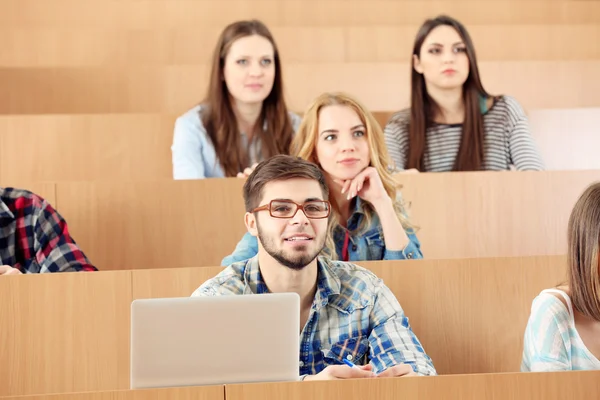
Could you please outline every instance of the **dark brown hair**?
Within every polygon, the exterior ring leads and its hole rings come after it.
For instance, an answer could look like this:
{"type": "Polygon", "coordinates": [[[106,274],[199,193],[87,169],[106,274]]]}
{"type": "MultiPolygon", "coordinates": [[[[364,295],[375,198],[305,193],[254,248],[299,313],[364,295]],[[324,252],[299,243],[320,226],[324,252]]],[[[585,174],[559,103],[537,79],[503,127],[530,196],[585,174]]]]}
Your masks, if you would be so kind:
{"type": "MultiPolygon", "coordinates": [[[[481,169],[484,161],[484,130],[483,117],[480,107],[480,96],[487,98],[491,96],[484,89],[480,79],[474,45],[465,27],[458,21],[448,16],[442,15],[432,19],[426,20],[417,33],[413,48],[413,56],[420,58],[421,49],[425,40],[432,30],[442,25],[451,26],[457,31],[466,47],[466,52],[469,62],[469,74],[463,86],[463,97],[465,113],[462,129],[462,137],[460,146],[453,169],[455,171],[472,171],[481,169]]],[[[427,92],[424,76],[416,71],[414,66],[411,70],[411,100],[410,119],[408,127],[409,137],[409,148],[406,169],[415,168],[422,171],[424,167],[424,160],[427,138],[426,131],[433,123],[434,116],[438,113],[439,107],[427,92]]]]}
{"type": "Polygon", "coordinates": [[[212,66],[208,91],[204,102],[206,106],[201,111],[201,119],[218,157],[226,176],[234,176],[249,165],[246,149],[242,148],[239,140],[240,134],[227,87],[223,77],[223,71],[226,57],[233,42],[243,37],[254,35],[259,35],[270,41],[273,47],[275,74],[272,90],[263,103],[261,114],[254,133],[261,142],[262,146],[263,157],[267,158],[275,154],[288,153],[293,134],[292,126],[284,98],[282,73],[279,53],[274,38],[266,26],[258,20],[237,21],[229,25],[224,29],[219,38],[213,54],[212,66]],[[266,122],[266,132],[263,128],[262,122],[266,122]]]}
{"type": "Polygon", "coordinates": [[[263,189],[266,184],[273,181],[277,181],[300,178],[309,179],[317,181],[321,188],[324,200],[327,200],[329,196],[329,190],[323,173],[317,165],[313,163],[300,158],[287,155],[277,155],[259,163],[247,179],[243,188],[244,198],[246,211],[250,212],[258,207],[263,195],[263,189]]]}
{"type": "Polygon", "coordinates": [[[594,183],[585,190],[576,203],[571,213],[568,225],[568,251],[567,255],[568,265],[568,279],[572,302],[575,309],[584,315],[600,322],[600,284],[599,263],[600,241],[600,183],[594,183]]]}

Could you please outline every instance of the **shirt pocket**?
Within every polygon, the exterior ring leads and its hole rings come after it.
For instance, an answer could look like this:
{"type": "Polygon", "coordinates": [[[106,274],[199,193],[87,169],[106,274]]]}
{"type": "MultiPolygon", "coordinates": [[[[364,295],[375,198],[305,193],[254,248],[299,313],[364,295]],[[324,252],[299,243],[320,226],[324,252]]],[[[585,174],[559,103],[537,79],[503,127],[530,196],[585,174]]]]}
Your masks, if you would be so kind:
{"type": "Polygon", "coordinates": [[[376,229],[367,232],[364,236],[365,241],[367,246],[367,256],[366,260],[383,260],[385,248],[385,243],[382,234],[376,229]]]}
{"type": "Polygon", "coordinates": [[[366,364],[366,360],[369,348],[369,342],[367,337],[363,336],[351,338],[332,344],[329,349],[323,349],[324,363],[327,365],[334,365],[343,364],[343,360],[345,359],[359,365],[366,364]]]}

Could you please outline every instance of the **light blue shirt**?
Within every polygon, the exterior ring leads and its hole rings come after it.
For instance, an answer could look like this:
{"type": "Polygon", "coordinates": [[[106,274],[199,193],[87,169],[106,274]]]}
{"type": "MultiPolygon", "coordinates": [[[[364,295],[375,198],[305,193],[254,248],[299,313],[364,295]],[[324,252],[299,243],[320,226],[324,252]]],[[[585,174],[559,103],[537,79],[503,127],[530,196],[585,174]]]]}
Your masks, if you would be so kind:
{"type": "MultiPolygon", "coordinates": [[[[411,328],[408,318],[394,295],[382,280],[366,269],[354,264],[318,257],[317,262],[318,267],[317,288],[308,318],[300,334],[299,375],[317,374],[330,365],[343,365],[343,360],[350,360],[359,365],[371,364],[374,372],[379,373],[395,365],[409,364],[417,375],[426,376],[437,375],[434,365],[411,328]]],[[[191,296],[220,296],[270,293],[261,273],[257,256],[248,260],[235,263],[201,285],[191,296]]],[[[244,340],[243,327],[240,327],[240,341],[244,340]]],[[[253,346],[248,341],[244,341],[244,346],[253,346]]],[[[239,346],[238,342],[231,346],[239,346]]]]}
{"type": "MultiPolygon", "coordinates": [[[[177,180],[185,179],[222,178],[225,174],[216,154],[215,149],[199,116],[203,106],[198,105],[176,119],[174,130],[173,143],[171,147],[172,152],[173,178],[177,180]]],[[[262,161],[261,146],[260,140],[256,138],[249,143],[246,135],[241,132],[241,144],[247,148],[250,158],[250,164],[262,161]]],[[[294,134],[300,125],[301,119],[298,115],[289,112],[294,134]]]]}
{"type": "Polygon", "coordinates": [[[556,289],[545,289],[533,301],[531,308],[531,313],[525,330],[521,372],[544,372],[578,370],[600,370],[600,360],[594,356],[586,346],[576,330],[573,307],[571,299],[564,291],[556,289]],[[564,299],[564,303],[553,294],[558,294],[564,299]]]}

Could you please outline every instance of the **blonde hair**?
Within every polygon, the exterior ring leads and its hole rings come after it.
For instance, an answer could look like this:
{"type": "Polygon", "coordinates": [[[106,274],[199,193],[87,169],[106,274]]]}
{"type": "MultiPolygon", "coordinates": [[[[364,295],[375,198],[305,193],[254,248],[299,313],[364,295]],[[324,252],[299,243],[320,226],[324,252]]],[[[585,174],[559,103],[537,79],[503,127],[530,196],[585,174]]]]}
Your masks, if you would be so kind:
{"type": "MultiPolygon", "coordinates": [[[[394,180],[390,167],[392,163],[388,153],[382,128],[374,117],[362,103],[345,93],[335,92],[337,93],[324,93],[317,97],[309,106],[303,116],[301,124],[291,144],[291,153],[294,155],[319,165],[316,155],[316,145],[318,138],[318,128],[320,111],[325,107],[335,105],[347,106],[354,110],[365,127],[367,143],[369,147],[370,165],[376,169],[380,177],[386,192],[394,202],[396,213],[404,229],[416,230],[414,226],[409,222],[406,210],[399,196],[400,185],[394,180]]],[[[334,198],[330,198],[333,212],[330,220],[324,253],[333,259],[337,258],[333,236],[335,229],[339,226],[340,210],[334,198]]],[[[362,210],[366,217],[352,234],[362,234],[370,225],[375,211],[373,206],[364,200],[362,210]]]]}
{"type": "Polygon", "coordinates": [[[600,235],[600,183],[594,183],[585,190],[576,203],[569,218],[568,229],[568,279],[571,298],[575,309],[584,315],[600,322],[600,273],[599,269],[600,235]]]}

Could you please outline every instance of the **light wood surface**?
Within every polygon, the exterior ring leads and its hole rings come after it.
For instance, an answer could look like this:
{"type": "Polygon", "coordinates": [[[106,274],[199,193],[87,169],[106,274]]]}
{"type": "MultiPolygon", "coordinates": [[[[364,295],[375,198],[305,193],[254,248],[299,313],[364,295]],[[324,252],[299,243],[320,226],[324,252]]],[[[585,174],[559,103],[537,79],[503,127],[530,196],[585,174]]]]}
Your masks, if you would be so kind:
{"type": "Polygon", "coordinates": [[[309,382],[242,385],[226,385],[226,400],[273,400],[277,399],[302,400],[306,399],[321,400],[361,400],[365,399],[394,400],[401,398],[426,400],[430,399],[459,400],[476,400],[491,399],[514,400],[564,400],[597,398],[600,394],[600,371],[579,371],[573,372],[492,374],[427,377],[395,378],[309,382]]]}
{"type": "Polygon", "coordinates": [[[561,109],[533,110],[529,115],[531,130],[535,141],[539,148],[548,170],[573,170],[600,169],[600,158],[597,151],[600,147],[600,108],[581,108],[577,109],[561,109]]]}
{"type": "MultiPolygon", "coordinates": [[[[208,78],[208,69],[203,64],[170,66],[136,65],[105,67],[41,68],[0,68],[0,79],[3,83],[3,90],[0,94],[0,114],[91,113],[163,113],[180,115],[198,103],[204,97],[208,78]]],[[[594,94],[600,92],[600,80],[595,78],[600,66],[600,60],[592,61],[492,61],[480,63],[480,71],[485,88],[493,94],[508,94],[516,98],[525,109],[595,107],[600,106],[599,98],[594,94]]],[[[355,62],[351,63],[288,63],[283,74],[288,107],[293,110],[304,110],[315,97],[326,91],[345,91],[360,99],[371,110],[396,111],[408,105],[410,67],[407,63],[355,62]]]]}
{"type": "Polygon", "coordinates": [[[1,397],[2,400],[104,400],[224,400],[224,386],[205,386],[201,387],[186,387],[138,390],[102,391],[72,393],[46,394],[25,396],[1,397]]]}
{"type": "Polygon", "coordinates": [[[97,0],[82,2],[75,0],[55,0],[50,3],[42,0],[5,0],[0,3],[0,23],[6,28],[43,27],[61,28],[65,27],[124,27],[138,29],[173,28],[207,26],[221,26],[239,19],[258,17],[271,26],[293,26],[306,25],[310,26],[355,25],[418,25],[426,18],[442,13],[449,13],[466,24],[595,24],[600,23],[600,7],[597,1],[579,0],[535,0],[521,1],[494,0],[483,2],[475,2],[467,0],[443,0],[433,1],[411,0],[392,1],[388,0],[326,0],[307,7],[303,0],[228,0],[227,5],[211,0],[131,0],[108,2],[97,0]]]}
{"type": "Polygon", "coordinates": [[[132,271],[132,293],[133,299],[155,298],[184,297],[190,296],[201,284],[217,275],[225,269],[222,267],[194,267],[190,268],[150,269],[143,269],[132,271]]]}
{"type": "MultiPolygon", "coordinates": [[[[198,268],[180,269],[117,271],[85,273],[45,274],[6,277],[0,281],[0,325],[5,327],[6,334],[0,338],[0,373],[4,377],[0,389],[0,396],[96,391],[129,389],[129,342],[131,301],[136,298],[169,297],[187,297],[205,281],[220,272],[220,268],[198,268]]],[[[533,298],[543,289],[560,283],[564,276],[564,257],[506,258],[450,260],[424,260],[360,263],[383,279],[399,300],[413,328],[440,374],[479,373],[518,371],[521,357],[522,336],[533,298]]]]}
{"type": "MultiPolygon", "coordinates": [[[[483,373],[496,372],[519,372],[522,352],[523,335],[529,314],[532,300],[541,290],[561,284],[565,277],[566,259],[560,256],[534,257],[473,259],[361,262],[357,264],[369,269],[382,279],[398,299],[424,349],[431,358],[439,374],[483,373]]],[[[187,297],[204,282],[219,273],[222,268],[183,268],[163,270],[133,270],[133,298],[174,297],[187,297]]]]}
{"type": "Polygon", "coordinates": [[[422,228],[417,234],[422,243],[425,258],[454,258],[567,254],[567,223],[575,202],[589,185],[600,180],[600,170],[586,171],[512,172],[400,174],[395,179],[403,185],[402,193],[411,206],[410,210],[414,223],[422,228]]]}
{"type": "Polygon", "coordinates": [[[243,219],[244,211],[242,192],[243,180],[236,178],[223,179],[208,179],[197,181],[119,182],[78,182],[57,184],[57,196],[59,200],[59,211],[66,217],[71,232],[90,259],[100,269],[138,269],[220,265],[223,256],[231,253],[245,231],[243,219]]]}
{"type": "MultiPolygon", "coordinates": [[[[54,28],[4,28],[0,33],[4,38],[3,51],[0,55],[0,67],[66,67],[126,65],[138,64],[177,65],[196,64],[209,65],[218,36],[222,28],[217,26],[201,26],[196,28],[176,29],[141,29],[75,28],[64,27],[54,28]]],[[[420,25],[383,25],[329,26],[275,26],[271,29],[279,48],[284,63],[403,62],[409,62],[412,52],[413,41],[420,25]]],[[[467,26],[476,48],[479,61],[505,61],[600,60],[600,48],[588,43],[600,41],[600,27],[596,25],[573,24],[569,25],[532,25],[528,24],[512,25],[487,24],[467,26]]]]}
{"type": "MultiPolygon", "coordinates": [[[[74,181],[151,181],[172,179],[172,161],[171,146],[176,115],[158,114],[55,114],[51,115],[0,115],[0,184],[6,186],[10,183],[17,185],[33,182],[74,181]],[[16,151],[23,143],[28,143],[28,151],[16,151]]],[[[600,160],[595,151],[600,144],[596,129],[600,122],[600,108],[582,108],[578,109],[564,109],[532,110],[528,113],[533,137],[539,148],[547,170],[573,170],[600,169],[600,160]]],[[[384,128],[393,112],[373,111],[374,116],[384,128]]]]}
{"type": "Polygon", "coordinates": [[[175,117],[167,115],[153,114],[134,114],[120,115],[22,115],[0,116],[0,183],[10,182],[59,181],[143,180],[172,179],[171,147],[175,117]],[[23,143],[27,143],[27,151],[14,151],[23,147],[23,143]]]}
{"type": "MultiPolygon", "coordinates": [[[[232,253],[246,231],[243,221],[244,210],[242,191],[243,181],[236,178],[217,180],[138,182],[66,182],[57,184],[58,209],[68,222],[72,234],[93,263],[100,269],[138,269],[220,265],[222,258],[232,253]]],[[[566,254],[566,233],[568,218],[577,199],[589,184],[600,180],[600,170],[586,171],[449,173],[439,174],[400,174],[395,178],[403,185],[402,192],[412,220],[420,228],[417,233],[426,259],[566,254]]]]}
{"type": "MultiPolygon", "coordinates": [[[[39,196],[40,196],[56,208],[57,204],[56,197],[56,185],[52,182],[33,182],[27,179],[3,179],[2,176],[2,162],[0,159],[0,187],[5,188],[11,187],[29,191],[39,196]]],[[[1,143],[0,145],[0,153],[2,152],[1,143]]]]}
{"type": "Polygon", "coordinates": [[[109,390],[129,387],[129,318],[131,298],[131,274],[128,270],[115,272],[46,274],[3,277],[0,281],[0,321],[5,333],[0,337],[0,374],[3,378],[0,387],[0,395],[14,395],[109,390]]]}

